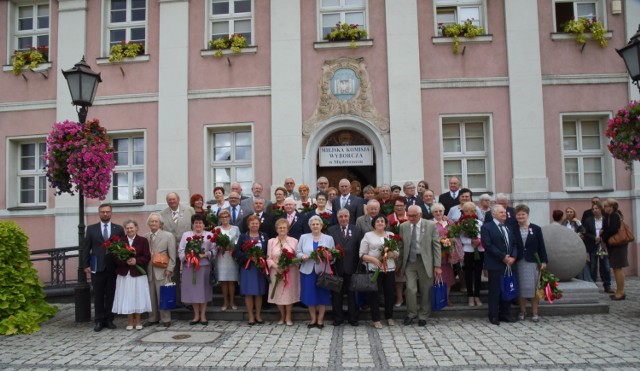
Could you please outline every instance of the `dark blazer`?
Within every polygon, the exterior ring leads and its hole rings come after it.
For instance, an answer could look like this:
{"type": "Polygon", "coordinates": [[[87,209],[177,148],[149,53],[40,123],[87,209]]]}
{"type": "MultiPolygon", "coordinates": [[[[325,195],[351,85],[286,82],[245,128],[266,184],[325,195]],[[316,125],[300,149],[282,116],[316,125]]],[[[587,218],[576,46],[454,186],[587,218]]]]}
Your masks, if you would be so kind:
{"type": "MultiPolygon", "coordinates": [[[[87,228],[83,245],[83,268],[90,267],[91,256],[96,256],[97,260],[96,272],[102,272],[104,271],[115,272],[115,263],[111,255],[106,253],[106,249],[101,247],[105,241],[102,235],[101,227],[103,223],[90,224],[87,228]]],[[[111,232],[110,236],[118,235],[122,238],[126,238],[123,227],[112,222],[111,225],[111,232]]]]}
{"type": "MultiPolygon", "coordinates": [[[[517,233],[519,229],[519,225],[515,217],[516,212],[514,208],[509,206],[506,209],[507,214],[507,218],[504,224],[510,229],[512,233],[517,233]]],[[[487,213],[486,212],[483,223],[485,223],[492,222],[493,218],[491,212],[487,213]]]]}
{"type": "Polygon", "coordinates": [[[442,204],[445,208],[444,213],[444,215],[448,215],[450,208],[459,204],[459,191],[457,196],[455,199],[451,197],[450,191],[448,191],[438,196],[438,202],[442,204]]]}
{"type": "Polygon", "coordinates": [[[429,208],[429,210],[427,210],[427,205],[423,203],[421,206],[422,212],[422,218],[425,219],[429,220],[433,220],[434,217],[433,216],[431,208],[433,206],[432,204],[429,208]]]}
{"type": "Polygon", "coordinates": [[[422,208],[424,204],[424,202],[418,195],[411,197],[405,197],[406,201],[406,209],[410,208],[409,207],[409,206],[416,205],[421,207],[422,208]]]}
{"type": "Polygon", "coordinates": [[[590,207],[589,209],[588,209],[584,211],[581,219],[581,223],[584,225],[587,219],[587,218],[592,217],[594,216],[593,211],[590,207]]]}
{"type": "MultiPolygon", "coordinates": [[[[275,219],[273,215],[263,211],[260,217],[260,224],[259,231],[268,234],[269,238],[273,238],[276,236],[274,222],[275,224],[275,219]]],[[[253,212],[250,214],[245,216],[242,221],[239,227],[240,233],[246,233],[248,230],[247,221],[250,216],[255,214],[253,212]]]]}
{"type": "Polygon", "coordinates": [[[327,234],[332,237],[336,246],[339,245],[345,250],[345,256],[342,261],[338,260],[335,265],[337,274],[341,276],[345,274],[350,275],[355,273],[359,259],[359,252],[360,242],[363,236],[362,231],[356,226],[350,223],[347,227],[347,235],[345,238],[340,225],[336,225],[330,226],[327,230],[327,234]]]}
{"type": "Polygon", "coordinates": [[[619,212],[613,212],[610,214],[603,213],[603,231],[601,237],[603,242],[604,240],[608,248],[609,246],[608,240],[617,233],[621,226],[621,220],[619,212]]]}
{"type": "MultiPolygon", "coordinates": [[[[242,249],[242,245],[250,239],[248,231],[247,233],[242,233],[239,237],[233,252],[232,255],[235,261],[239,264],[241,269],[244,269],[246,263],[248,259],[246,254],[242,249]]],[[[267,256],[268,237],[264,232],[259,232],[260,236],[259,245],[261,246],[263,255],[266,262],[267,256]]]]}
{"type": "MultiPolygon", "coordinates": [[[[136,235],[133,241],[132,247],[134,247],[136,251],[136,255],[134,257],[136,260],[136,264],[143,268],[146,272],[148,262],[149,262],[151,257],[149,245],[148,240],[142,236],[136,235]]],[[[137,277],[142,275],[135,266],[130,266],[125,262],[115,260],[116,266],[116,274],[123,276],[126,276],[128,272],[133,277],[137,277]]]]}
{"type": "MultiPolygon", "coordinates": [[[[344,207],[349,210],[350,214],[350,224],[355,224],[358,217],[364,215],[364,208],[363,206],[365,203],[364,199],[350,194],[344,207]]],[[[332,224],[337,224],[337,213],[340,209],[340,203],[342,195],[338,195],[332,202],[333,217],[334,221],[332,224]]]]}
{"type": "Polygon", "coordinates": [[[514,235],[509,228],[505,228],[508,234],[509,246],[506,246],[498,227],[493,221],[489,222],[485,222],[481,228],[481,240],[486,253],[485,255],[484,266],[486,270],[505,270],[506,265],[502,260],[508,255],[509,255],[517,259],[518,253],[514,235]]]}
{"type": "MultiPolygon", "coordinates": [[[[599,243],[596,243],[596,239],[600,234],[600,230],[596,230],[595,219],[592,215],[591,217],[587,217],[582,225],[584,230],[583,239],[587,252],[591,254],[597,249],[599,243]]],[[[604,219],[603,224],[604,226],[604,219]]]]}
{"type": "MultiPolygon", "coordinates": [[[[304,226],[308,219],[302,214],[297,211],[295,211],[294,221],[289,228],[288,236],[295,238],[297,240],[299,240],[301,235],[304,234],[304,226]]],[[[283,213],[280,217],[281,218],[287,219],[287,214],[283,213]]]]}
{"type": "Polygon", "coordinates": [[[528,262],[537,262],[535,258],[535,253],[538,253],[541,263],[548,263],[547,255],[541,228],[537,225],[530,223],[525,245],[518,230],[515,234],[515,240],[518,251],[517,256],[517,260],[521,260],[523,258],[528,262]]]}

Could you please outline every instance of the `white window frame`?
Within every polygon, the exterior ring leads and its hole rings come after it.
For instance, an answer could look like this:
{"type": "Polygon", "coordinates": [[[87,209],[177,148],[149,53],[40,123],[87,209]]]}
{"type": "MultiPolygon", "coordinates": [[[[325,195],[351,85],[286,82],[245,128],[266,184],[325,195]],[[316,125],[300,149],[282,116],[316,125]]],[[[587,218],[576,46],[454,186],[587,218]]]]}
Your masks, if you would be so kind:
{"type": "Polygon", "coordinates": [[[234,182],[238,181],[237,173],[237,169],[251,167],[251,174],[250,179],[240,181],[244,190],[250,189],[255,177],[255,131],[253,123],[237,123],[235,124],[220,125],[210,126],[205,128],[205,148],[207,148],[207,160],[205,163],[205,168],[204,173],[207,174],[204,187],[207,195],[212,195],[215,187],[220,186],[224,187],[227,195],[230,191],[230,184],[234,182]],[[232,151],[231,149],[232,158],[228,161],[215,161],[215,135],[223,133],[232,133],[232,151]],[[249,133],[251,142],[251,153],[250,160],[235,160],[235,142],[234,140],[236,133],[249,133]],[[220,183],[215,180],[215,169],[230,168],[230,175],[229,182],[220,183]]]}
{"type": "Polygon", "coordinates": [[[471,189],[474,193],[489,192],[494,188],[494,174],[492,128],[492,115],[480,114],[482,115],[446,115],[440,117],[440,124],[439,128],[441,141],[440,142],[442,157],[442,189],[448,189],[448,184],[444,183],[452,176],[460,177],[461,185],[471,189]],[[473,123],[482,123],[484,139],[484,151],[466,151],[465,128],[465,124],[470,124],[473,123]],[[483,159],[485,162],[485,187],[480,188],[474,187],[469,187],[468,178],[467,161],[478,159],[483,159]],[[444,141],[444,125],[457,123],[460,127],[460,152],[445,152],[444,141]],[[445,161],[461,160],[461,174],[451,174],[445,173],[445,161]]]}
{"type": "Polygon", "coordinates": [[[560,133],[562,160],[561,159],[562,171],[562,182],[565,191],[583,191],[608,190],[614,188],[614,172],[615,164],[607,149],[607,141],[604,135],[604,129],[608,121],[611,116],[611,112],[595,112],[593,113],[565,113],[560,116],[560,133]],[[582,127],[580,123],[584,121],[599,121],[600,146],[600,150],[582,150],[582,127]],[[585,170],[583,162],[585,158],[591,158],[595,157],[601,157],[602,186],[585,186],[584,181],[585,170]],[[564,143],[565,138],[564,131],[564,123],[567,121],[574,121],[578,123],[576,132],[577,150],[566,150],[564,143]],[[567,184],[565,163],[567,158],[574,158],[578,159],[578,186],[571,186],[567,184]]]}
{"type": "Polygon", "coordinates": [[[22,208],[29,208],[33,207],[42,208],[46,208],[48,204],[49,192],[49,185],[46,179],[46,170],[39,168],[36,164],[36,168],[31,170],[21,170],[21,145],[26,144],[36,144],[36,152],[43,152],[41,153],[36,153],[36,156],[42,156],[46,150],[46,137],[42,136],[30,136],[32,137],[8,138],[7,141],[6,165],[7,171],[6,181],[7,197],[7,208],[17,207],[22,208]],[[25,177],[35,177],[34,190],[34,202],[31,203],[21,202],[21,179],[25,177]],[[44,189],[45,193],[45,200],[39,200],[39,191],[44,190],[40,186],[37,178],[42,176],[45,177],[44,189]],[[40,144],[45,144],[44,148],[40,150],[40,144]]]}
{"type": "Polygon", "coordinates": [[[8,62],[10,63],[14,51],[19,50],[18,45],[18,37],[32,37],[32,47],[37,48],[37,40],[38,36],[42,36],[46,35],[48,39],[47,47],[48,49],[51,42],[51,5],[49,0],[13,0],[8,2],[8,12],[9,16],[7,28],[9,37],[8,44],[8,62]],[[34,28],[31,30],[26,30],[22,31],[18,30],[19,24],[18,20],[19,12],[19,7],[30,6],[33,8],[33,24],[34,28]],[[38,28],[38,7],[44,5],[48,6],[49,10],[48,18],[48,23],[49,27],[45,28],[38,28]]]}
{"type": "Polygon", "coordinates": [[[205,42],[204,49],[208,49],[209,41],[213,39],[213,24],[219,22],[227,21],[229,25],[229,31],[227,36],[235,35],[235,21],[244,21],[249,20],[251,24],[250,34],[251,32],[251,39],[248,44],[252,46],[256,45],[255,40],[255,21],[254,17],[255,11],[255,5],[254,0],[251,0],[251,12],[235,13],[234,4],[233,0],[229,0],[229,13],[224,15],[213,15],[213,0],[205,0],[206,4],[205,20],[207,25],[205,28],[205,42]]]}
{"type": "MultiPolygon", "coordinates": [[[[346,15],[347,13],[360,11],[364,13],[364,25],[358,28],[366,30],[369,38],[371,38],[371,28],[369,18],[368,4],[369,0],[363,0],[365,6],[355,6],[351,7],[346,5],[346,0],[339,0],[341,5],[332,7],[322,7],[322,0],[317,0],[317,8],[318,20],[317,25],[318,41],[324,41],[325,32],[323,34],[323,15],[330,13],[339,13],[340,20],[341,24],[346,22],[346,15]]],[[[335,25],[331,26],[335,28],[335,25]]]]}
{"type": "Polygon", "coordinates": [[[433,2],[434,25],[435,35],[442,37],[440,25],[438,21],[438,8],[455,8],[455,14],[456,22],[460,24],[464,23],[467,19],[461,19],[459,16],[460,9],[467,8],[479,8],[479,17],[478,22],[473,23],[481,27],[485,30],[485,34],[489,34],[487,18],[487,0],[437,0],[433,2]]]}
{"type": "MultiPolygon", "coordinates": [[[[144,204],[147,198],[148,193],[147,180],[147,153],[148,151],[145,131],[122,131],[118,132],[110,133],[110,138],[113,144],[120,139],[128,139],[128,146],[127,150],[128,156],[128,163],[125,165],[116,165],[113,171],[111,187],[107,198],[114,204],[135,204],[140,203],[144,204]],[[127,180],[128,193],[129,197],[126,199],[114,199],[114,184],[117,173],[125,173],[128,175],[127,180]],[[133,164],[134,154],[134,139],[142,139],[143,147],[143,164],[133,164]],[[138,173],[143,172],[143,182],[142,186],[144,194],[140,199],[134,198],[135,188],[134,173],[138,173]]],[[[115,157],[116,153],[114,153],[114,161],[115,157]]]]}
{"type": "MultiPolygon", "coordinates": [[[[145,31],[144,42],[143,42],[145,49],[144,53],[148,54],[147,46],[148,42],[148,35],[149,29],[148,24],[149,0],[145,0],[145,21],[131,21],[131,0],[126,0],[126,14],[126,22],[111,23],[110,19],[111,15],[111,8],[112,0],[103,0],[103,14],[102,16],[104,27],[102,27],[103,55],[107,56],[110,55],[111,46],[110,31],[114,29],[125,29],[126,34],[124,42],[128,42],[131,41],[131,30],[134,28],[139,28],[144,27],[145,31]]],[[[116,40],[119,42],[123,40],[116,40]]]]}
{"type": "Polygon", "coordinates": [[[553,21],[554,29],[556,33],[564,33],[563,29],[557,29],[556,3],[573,3],[573,16],[577,15],[577,4],[583,4],[590,3],[595,4],[596,19],[601,22],[606,30],[607,28],[606,6],[606,2],[602,0],[553,0],[552,7],[553,17],[553,21]]]}

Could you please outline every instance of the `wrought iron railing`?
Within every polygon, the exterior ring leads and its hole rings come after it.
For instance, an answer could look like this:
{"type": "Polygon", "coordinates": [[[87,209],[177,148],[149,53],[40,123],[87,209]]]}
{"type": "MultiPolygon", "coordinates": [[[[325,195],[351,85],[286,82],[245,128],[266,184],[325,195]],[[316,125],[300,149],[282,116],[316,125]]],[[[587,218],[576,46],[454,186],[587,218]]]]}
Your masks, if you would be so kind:
{"type": "MultiPolygon", "coordinates": [[[[78,259],[78,246],[49,249],[31,251],[31,256],[30,261],[35,263],[38,262],[48,262],[50,272],[48,281],[44,281],[45,291],[60,289],[72,288],[77,282],[77,275],[76,271],[67,269],[68,259],[78,259]]],[[[38,264],[40,272],[44,269],[43,264],[38,264]]]]}

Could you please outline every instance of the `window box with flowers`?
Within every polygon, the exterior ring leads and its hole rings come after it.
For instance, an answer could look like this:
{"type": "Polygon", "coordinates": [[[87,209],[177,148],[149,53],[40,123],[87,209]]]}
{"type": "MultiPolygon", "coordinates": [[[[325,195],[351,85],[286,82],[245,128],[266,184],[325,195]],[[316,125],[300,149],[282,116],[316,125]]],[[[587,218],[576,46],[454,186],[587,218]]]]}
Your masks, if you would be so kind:
{"type": "Polygon", "coordinates": [[[24,70],[29,70],[39,72],[50,69],[52,64],[48,62],[49,50],[45,45],[37,48],[33,48],[26,50],[16,50],[12,57],[12,65],[7,68],[3,69],[4,71],[11,70],[16,77],[24,70]]]}
{"type": "Polygon", "coordinates": [[[612,32],[606,30],[601,22],[594,18],[590,19],[586,18],[579,18],[577,19],[572,19],[563,26],[563,33],[556,33],[552,34],[552,40],[561,40],[574,39],[576,43],[584,47],[589,39],[596,41],[602,49],[608,45],[607,39],[612,38],[612,32]]]}
{"type": "Polygon", "coordinates": [[[467,19],[463,24],[456,23],[443,25],[439,23],[439,31],[442,36],[433,38],[433,44],[446,43],[453,43],[453,54],[458,54],[460,50],[460,46],[461,42],[467,43],[470,42],[479,42],[484,43],[492,41],[492,36],[485,33],[484,27],[477,26],[473,23],[474,19],[467,19]]]}
{"type": "Polygon", "coordinates": [[[244,54],[255,54],[257,51],[257,47],[248,45],[247,39],[242,34],[232,34],[234,35],[224,37],[209,41],[208,45],[208,49],[201,51],[201,56],[213,56],[220,58],[225,55],[244,54]]]}
{"type": "Polygon", "coordinates": [[[366,30],[359,28],[359,24],[350,24],[338,22],[335,28],[333,28],[322,38],[327,41],[321,42],[317,42],[313,45],[315,49],[332,48],[346,48],[344,47],[355,48],[362,46],[371,47],[373,44],[373,40],[367,38],[368,35],[366,30]]]}
{"type": "Polygon", "coordinates": [[[143,44],[139,43],[135,43],[130,41],[127,43],[123,42],[113,45],[110,50],[109,63],[122,62],[126,58],[134,59],[139,56],[144,54],[145,49],[143,44]]]}

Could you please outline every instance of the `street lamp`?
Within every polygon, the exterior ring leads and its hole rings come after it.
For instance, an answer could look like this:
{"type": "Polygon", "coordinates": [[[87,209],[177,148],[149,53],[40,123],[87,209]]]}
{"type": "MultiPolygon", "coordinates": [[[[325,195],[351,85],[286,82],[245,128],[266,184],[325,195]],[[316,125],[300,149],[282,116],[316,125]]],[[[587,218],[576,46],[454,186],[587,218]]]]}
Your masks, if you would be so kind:
{"type": "Polygon", "coordinates": [[[616,49],[617,53],[622,57],[626,65],[630,77],[635,85],[640,89],[640,82],[639,84],[640,76],[640,24],[638,30],[631,38],[626,46],[620,49],[616,49]]]}
{"type": "MultiPolygon", "coordinates": [[[[85,123],[89,106],[92,106],[97,89],[98,84],[102,81],[99,73],[94,72],[87,64],[83,56],[82,60],[67,70],[62,70],[63,75],[67,81],[72,99],[72,104],[76,106],[79,120],[81,124],[85,123]]],[[[79,201],[78,245],[78,269],[77,273],[78,281],[74,291],[75,301],[75,322],[87,322],[91,320],[91,305],[90,288],[87,282],[85,273],[82,267],[82,247],[85,235],[84,212],[84,196],[81,188],[78,195],[79,201]]]]}

